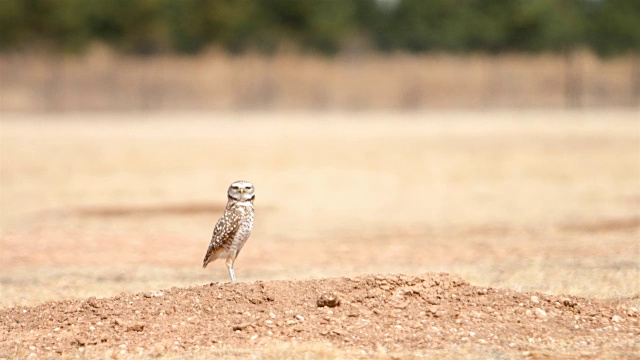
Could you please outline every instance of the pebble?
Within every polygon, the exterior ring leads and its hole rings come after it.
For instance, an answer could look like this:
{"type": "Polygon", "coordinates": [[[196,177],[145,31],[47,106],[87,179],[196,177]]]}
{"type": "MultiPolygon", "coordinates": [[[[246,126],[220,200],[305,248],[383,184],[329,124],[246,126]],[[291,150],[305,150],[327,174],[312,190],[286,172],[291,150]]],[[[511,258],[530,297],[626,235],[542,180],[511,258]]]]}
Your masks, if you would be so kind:
{"type": "Polygon", "coordinates": [[[335,307],[339,305],[340,305],[340,300],[337,294],[333,293],[323,293],[318,297],[317,302],[316,301],[318,307],[335,307]]]}
{"type": "Polygon", "coordinates": [[[142,332],[144,329],[145,324],[135,324],[127,327],[127,331],[142,332]]]}

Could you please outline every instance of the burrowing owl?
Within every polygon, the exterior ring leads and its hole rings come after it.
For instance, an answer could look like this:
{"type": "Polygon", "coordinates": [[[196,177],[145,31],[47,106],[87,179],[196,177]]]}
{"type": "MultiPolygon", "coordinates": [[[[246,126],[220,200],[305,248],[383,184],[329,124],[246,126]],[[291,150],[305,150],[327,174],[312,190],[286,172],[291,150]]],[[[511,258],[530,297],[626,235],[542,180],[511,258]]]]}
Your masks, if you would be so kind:
{"type": "Polygon", "coordinates": [[[219,258],[225,258],[231,279],[232,284],[236,282],[234,267],[234,262],[243,246],[249,237],[253,228],[254,218],[254,208],[253,203],[255,196],[254,186],[250,182],[244,181],[236,181],[229,186],[228,191],[228,201],[225,212],[215,225],[211,241],[203,261],[203,269],[211,262],[219,258]]]}

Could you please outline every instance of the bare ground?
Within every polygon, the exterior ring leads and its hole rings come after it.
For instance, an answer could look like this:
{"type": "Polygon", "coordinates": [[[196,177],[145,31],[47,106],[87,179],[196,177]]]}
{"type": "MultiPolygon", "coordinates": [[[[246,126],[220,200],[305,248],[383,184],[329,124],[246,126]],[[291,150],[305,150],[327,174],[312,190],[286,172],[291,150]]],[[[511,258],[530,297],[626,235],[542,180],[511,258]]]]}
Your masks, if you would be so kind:
{"type": "Polygon", "coordinates": [[[308,358],[418,356],[437,358],[571,357],[638,358],[637,310],[640,306],[640,128],[637,111],[617,110],[559,112],[538,110],[494,112],[354,113],[201,113],[3,114],[0,135],[0,297],[2,333],[1,357],[54,356],[89,358],[124,357],[196,357],[308,358]],[[255,231],[235,266],[241,285],[217,284],[228,279],[223,263],[203,270],[199,267],[213,224],[222,211],[226,185],[240,178],[254,181],[258,190],[255,231]],[[319,308],[315,302],[324,291],[336,293],[342,301],[338,308],[319,308]],[[425,274],[420,276],[372,275],[390,273],[425,274]]]}
{"type": "Polygon", "coordinates": [[[319,343],[334,350],[344,350],[353,355],[369,356],[391,354],[418,356],[437,350],[459,350],[472,346],[477,354],[501,353],[539,357],[579,354],[586,358],[614,352],[618,358],[634,358],[640,355],[640,312],[635,308],[607,305],[597,301],[571,296],[558,296],[473,286],[457,276],[431,273],[418,276],[392,275],[372,275],[350,278],[297,281],[261,281],[233,285],[217,283],[208,285],[122,295],[104,299],[68,300],[47,303],[33,307],[17,307],[0,310],[0,356],[7,358],[35,355],[44,356],[82,357],[84,351],[116,355],[159,356],[169,352],[201,351],[219,355],[233,353],[232,348],[249,351],[271,346],[280,342],[319,343]]]}

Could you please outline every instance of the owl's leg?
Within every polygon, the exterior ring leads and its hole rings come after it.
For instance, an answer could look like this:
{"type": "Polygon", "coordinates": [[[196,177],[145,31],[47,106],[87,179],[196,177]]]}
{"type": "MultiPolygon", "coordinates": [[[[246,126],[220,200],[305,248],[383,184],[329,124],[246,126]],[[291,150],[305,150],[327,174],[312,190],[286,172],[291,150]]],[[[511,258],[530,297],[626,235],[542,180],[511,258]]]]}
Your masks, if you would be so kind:
{"type": "Polygon", "coordinates": [[[231,278],[231,284],[236,283],[236,279],[235,274],[234,267],[233,267],[235,259],[235,256],[229,256],[226,261],[226,265],[228,268],[229,273],[231,278]]]}

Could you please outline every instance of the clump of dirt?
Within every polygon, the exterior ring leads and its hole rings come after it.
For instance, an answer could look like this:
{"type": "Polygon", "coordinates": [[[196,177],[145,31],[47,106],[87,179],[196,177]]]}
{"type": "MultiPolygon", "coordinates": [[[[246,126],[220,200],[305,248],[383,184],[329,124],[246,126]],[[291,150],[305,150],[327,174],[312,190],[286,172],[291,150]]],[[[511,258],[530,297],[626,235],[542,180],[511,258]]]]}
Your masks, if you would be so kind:
{"type": "Polygon", "coordinates": [[[548,350],[597,354],[604,349],[630,354],[638,351],[640,313],[636,308],[615,307],[595,301],[569,296],[554,296],[472,286],[459,277],[441,273],[416,276],[394,275],[370,275],[352,278],[293,281],[278,281],[232,284],[217,284],[117,296],[110,298],[51,302],[33,307],[15,307],[0,310],[0,357],[31,353],[42,356],[73,353],[85,348],[114,349],[119,353],[138,352],[154,354],[226,347],[251,349],[282,341],[331,343],[334,348],[351,349],[374,353],[383,351],[405,353],[470,345],[518,351],[543,351],[548,350]]]}

